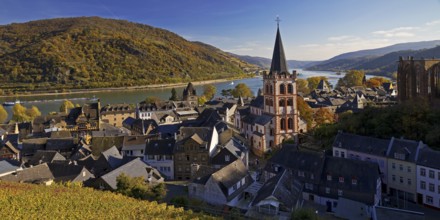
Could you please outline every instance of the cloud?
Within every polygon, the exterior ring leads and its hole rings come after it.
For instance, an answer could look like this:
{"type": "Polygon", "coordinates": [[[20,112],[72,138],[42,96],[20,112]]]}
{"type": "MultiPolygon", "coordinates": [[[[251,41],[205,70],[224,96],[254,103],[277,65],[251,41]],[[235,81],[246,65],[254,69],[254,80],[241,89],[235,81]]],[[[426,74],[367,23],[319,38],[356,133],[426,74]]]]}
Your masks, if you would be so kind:
{"type": "Polygon", "coordinates": [[[388,30],[384,30],[376,31],[372,32],[372,34],[377,35],[382,35],[382,36],[387,38],[394,37],[411,37],[415,36],[415,33],[412,32],[419,30],[417,29],[421,29],[417,27],[397,27],[399,28],[395,28],[388,30]]]}
{"type": "Polygon", "coordinates": [[[424,25],[428,26],[440,25],[438,24],[440,24],[440,20],[436,20],[428,22],[424,25]]]}
{"type": "Polygon", "coordinates": [[[329,36],[328,41],[351,41],[358,40],[359,38],[354,36],[348,35],[341,35],[343,36],[338,36],[330,37],[329,36]]]}
{"type": "Polygon", "coordinates": [[[302,45],[299,45],[299,47],[306,48],[311,48],[318,47],[321,45],[317,44],[306,44],[302,45]]]}

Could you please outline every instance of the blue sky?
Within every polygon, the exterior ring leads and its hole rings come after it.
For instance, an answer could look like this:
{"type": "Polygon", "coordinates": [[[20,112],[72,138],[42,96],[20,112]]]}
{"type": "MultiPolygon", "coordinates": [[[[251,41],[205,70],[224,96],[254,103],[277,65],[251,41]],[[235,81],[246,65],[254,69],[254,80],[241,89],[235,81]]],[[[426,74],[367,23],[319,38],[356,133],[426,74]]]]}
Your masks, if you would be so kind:
{"type": "Polygon", "coordinates": [[[266,57],[271,58],[276,28],[275,18],[278,14],[281,20],[280,27],[287,59],[310,60],[320,60],[327,59],[344,52],[382,47],[398,43],[440,39],[440,0],[285,0],[142,0],[134,1],[128,0],[0,0],[0,24],[18,23],[32,20],[61,17],[94,16],[127,20],[150,25],[166,29],[176,33],[191,41],[201,41],[212,45],[224,50],[239,54],[266,57]]]}

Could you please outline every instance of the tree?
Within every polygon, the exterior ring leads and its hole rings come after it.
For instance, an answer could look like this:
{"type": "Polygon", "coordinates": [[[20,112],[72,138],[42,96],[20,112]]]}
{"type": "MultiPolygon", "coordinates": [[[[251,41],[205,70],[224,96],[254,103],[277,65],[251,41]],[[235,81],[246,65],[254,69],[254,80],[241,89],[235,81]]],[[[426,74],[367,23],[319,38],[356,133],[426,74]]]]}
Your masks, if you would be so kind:
{"type": "Polygon", "coordinates": [[[149,96],[145,99],[145,103],[150,104],[156,103],[156,102],[160,101],[160,98],[159,98],[155,96],[149,96]]]}
{"type": "Polygon", "coordinates": [[[187,198],[183,196],[179,196],[172,198],[170,201],[170,203],[176,207],[182,207],[186,208],[189,204],[189,202],[187,198]]]}
{"type": "Polygon", "coordinates": [[[28,115],[26,113],[26,107],[22,106],[22,105],[18,103],[14,105],[12,109],[13,114],[12,118],[14,121],[21,122],[30,121],[30,119],[28,115]]]}
{"type": "Polygon", "coordinates": [[[210,84],[204,86],[204,90],[203,95],[209,100],[210,100],[215,97],[216,91],[216,87],[210,84]]]}
{"type": "Polygon", "coordinates": [[[207,102],[207,98],[203,95],[203,96],[198,97],[198,103],[199,105],[203,105],[207,102]]]}
{"type": "Polygon", "coordinates": [[[8,113],[7,112],[4,108],[4,107],[0,105],[0,123],[4,123],[8,117],[8,113]]]}
{"type": "Polygon", "coordinates": [[[154,199],[154,200],[159,201],[163,199],[166,195],[166,188],[164,183],[159,183],[151,188],[152,195],[154,199]]]}
{"type": "Polygon", "coordinates": [[[390,83],[391,81],[385,78],[381,77],[373,77],[369,79],[368,79],[366,83],[366,86],[370,88],[378,87],[383,85],[383,83],[390,83]]]}
{"type": "Polygon", "coordinates": [[[311,209],[296,209],[292,214],[291,219],[294,220],[317,220],[319,219],[317,214],[311,209]]]}
{"type": "Polygon", "coordinates": [[[310,92],[308,85],[308,81],[305,79],[297,79],[296,83],[297,85],[297,91],[300,93],[307,94],[311,93],[310,92]]]}
{"type": "Polygon", "coordinates": [[[330,86],[330,83],[328,82],[328,78],[324,76],[314,76],[316,77],[311,77],[307,78],[308,85],[309,91],[312,91],[316,89],[319,84],[320,81],[323,80],[330,86]]]}
{"type": "Polygon", "coordinates": [[[317,127],[324,124],[328,124],[333,123],[334,119],[334,115],[331,111],[330,109],[326,108],[320,108],[315,112],[314,117],[315,123],[315,127],[317,127]]]}
{"type": "Polygon", "coordinates": [[[365,75],[364,71],[356,70],[349,70],[344,77],[339,79],[337,85],[337,87],[346,86],[344,87],[362,86],[363,84],[363,79],[365,75]]]}
{"type": "Polygon", "coordinates": [[[221,95],[227,97],[228,96],[232,96],[231,92],[232,94],[232,89],[224,89],[221,91],[221,95]]]}
{"type": "Polygon", "coordinates": [[[36,106],[32,106],[30,109],[26,109],[26,114],[29,118],[31,120],[35,119],[36,117],[41,116],[41,112],[39,110],[36,106]]]}
{"type": "Polygon", "coordinates": [[[253,94],[251,90],[247,85],[243,83],[239,83],[231,92],[232,95],[236,98],[240,96],[243,97],[253,97],[253,94]]]}
{"type": "Polygon", "coordinates": [[[73,103],[72,102],[68,100],[64,100],[64,101],[60,107],[60,112],[63,112],[68,113],[69,110],[75,107],[73,103]]]}
{"type": "Polygon", "coordinates": [[[172,88],[171,93],[171,97],[168,99],[172,101],[177,101],[178,100],[177,96],[177,92],[176,92],[175,88],[172,88]]]}
{"type": "Polygon", "coordinates": [[[305,120],[307,124],[307,128],[310,129],[312,125],[313,119],[313,111],[311,108],[304,100],[301,96],[298,96],[297,101],[298,110],[300,114],[300,117],[305,120]]]}
{"type": "Polygon", "coordinates": [[[152,186],[145,182],[144,177],[130,177],[123,173],[122,173],[116,178],[117,184],[117,188],[116,192],[118,192],[124,195],[138,199],[147,200],[159,200],[163,199],[166,195],[166,189],[164,184],[162,183],[152,186]]]}

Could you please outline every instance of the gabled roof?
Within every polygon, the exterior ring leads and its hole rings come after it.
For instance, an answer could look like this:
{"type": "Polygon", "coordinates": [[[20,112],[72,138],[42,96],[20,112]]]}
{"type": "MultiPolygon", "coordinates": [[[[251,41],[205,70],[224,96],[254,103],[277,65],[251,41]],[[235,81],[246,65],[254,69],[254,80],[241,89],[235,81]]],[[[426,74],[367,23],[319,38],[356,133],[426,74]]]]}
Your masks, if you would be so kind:
{"type": "Polygon", "coordinates": [[[34,165],[32,166],[38,165],[44,163],[51,163],[55,161],[65,161],[66,159],[65,157],[60,154],[56,151],[46,151],[38,150],[34,155],[28,162],[29,165],[34,165]]]}
{"type": "Polygon", "coordinates": [[[258,96],[250,102],[250,106],[253,107],[263,109],[264,107],[264,96],[258,96]]]}
{"type": "Polygon", "coordinates": [[[148,139],[149,139],[149,136],[145,135],[138,135],[136,136],[124,136],[124,138],[122,150],[141,150],[145,149],[146,144],[148,139]]]}
{"type": "Polygon", "coordinates": [[[48,140],[47,138],[46,148],[44,149],[48,150],[67,151],[71,151],[77,147],[77,139],[73,138],[49,138],[48,140]]]}
{"type": "Polygon", "coordinates": [[[8,160],[0,160],[0,175],[6,173],[15,171],[21,167],[16,161],[8,160]]]}
{"type": "Polygon", "coordinates": [[[274,48],[271,65],[270,72],[270,74],[278,73],[279,74],[284,73],[288,73],[288,69],[283,46],[280,33],[279,28],[277,28],[276,38],[274,48]]]}
{"type": "Polygon", "coordinates": [[[104,157],[105,159],[112,168],[115,168],[120,165],[120,161],[121,162],[123,157],[120,153],[118,149],[114,146],[101,153],[101,157],[104,157]]]}
{"type": "Polygon", "coordinates": [[[270,179],[261,187],[252,203],[253,207],[262,201],[272,196],[276,198],[282,204],[290,209],[294,207],[296,203],[301,197],[302,187],[302,183],[297,181],[293,181],[293,178],[290,170],[286,170],[278,174],[270,179]]]}
{"type": "Polygon", "coordinates": [[[117,189],[117,180],[116,182],[117,177],[123,173],[130,177],[143,177],[146,182],[153,183],[157,183],[163,181],[163,178],[157,170],[148,165],[143,162],[138,158],[136,158],[114,170],[102,176],[101,179],[107,183],[113,190],[117,189]]]}
{"type": "Polygon", "coordinates": [[[221,188],[225,194],[226,195],[227,195],[228,189],[234,185],[239,181],[249,175],[247,168],[245,166],[241,160],[237,159],[237,160],[221,169],[217,171],[211,175],[213,179],[221,185],[221,188]]]}
{"type": "Polygon", "coordinates": [[[358,152],[361,152],[370,154],[383,157],[386,157],[386,153],[390,144],[390,140],[376,138],[341,132],[339,132],[336,137],[333,143],[333,147],[341,148],[358,152]]]}
{"type": "Polygon", "coordinates": [[[39,165],[28,168],[2,177],[0,177],[0,180],[5,181],[19,182],[30,183],[40,183],[46,181],[55,179],[53,175],[46,164],[45,163],[39,165]]]}
{"type": "Polygon", "coordinates": [[[395,159],[395,155],[396,153],[405,155],[405,159],[403,160],[410,162],[416,162],[420,147],[424,147],[425,146],[420,140],[420,142],[412,140],[400,139],[392,138],[391,142],[391,146],[387,153],[387,157],[395,159]]]}
{"type": "Polygon", "coordinates": [[[179,131],[180,131],[180,133],[177,137],[177,141],[176,145],[179,145],[184,143],[188,140],[192,140],[198,143],[210,143],[213,130],[213,129],[209,127],[181,127],[179,131]]]}
{"type": "Polygon", "coordinates": [[[440,151],[432,150],[432,149],[428,147],[425,147],[420,150],[419,157],[417,161],[417,165],[433,168],[438,169],[440,170],[440,151]]]}
{"type": "Polygon", "coordinates": [[[7,148],[12,152],[16,154],[19,154],[20,152],[17,148],[16,149],[10,141],[6,141],[3,145],[0,145],[0,149],[4,148],[3,147],[7,148]]]}
{"type": "Polygon", "coordinates": [[[82,177],[80,181],[84,181],[92,177],[93,178],[94,177],[84,166],[72,164],[60,163],[49,163],[48,166],[54,177],[56,182],[61,182],[73,181],[79,177],[82,177]]]}

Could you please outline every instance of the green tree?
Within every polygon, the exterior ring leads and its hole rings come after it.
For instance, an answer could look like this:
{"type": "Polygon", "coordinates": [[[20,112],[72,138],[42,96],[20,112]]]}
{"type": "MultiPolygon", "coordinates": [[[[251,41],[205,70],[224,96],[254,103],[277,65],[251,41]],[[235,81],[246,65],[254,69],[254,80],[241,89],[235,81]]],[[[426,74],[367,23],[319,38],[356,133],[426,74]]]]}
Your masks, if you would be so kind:
{"type": "Polygon", "coordinates": [[[221,95],[227,97],[228,96],[232,96],[231,92],[232,94],[232,89],[224,89],[221,91],[221,95]]]}
{"type": "Polygon", "coordinates": [[[171,93],[171,97],[168,99],[172,101],[177,101],[178,100],[177,96],[177,92],[176,92],[175,88],[172,88],[171,93]]]}
{"type": "Polygon", "coordinates": [[[311,209],[307,209],[303,208],[302,209],[298,209],[293,212],[291,218],[293,220],[319,220],[319,218],[317,214],[311,209]]]}
{"type": "Polygon", "coordinates": [[[210,100],[215,97],[216,91],[216,87],[210,84],[204,86],[204,90],[203,95],[209,100],[210,100]]]}
{"type": "Polygon", "coordinates": [[[189,204],[189,202],[187,198],[182,196],[178,196],[173,198],[170,200],[170,203],[176,207],[182,207],[186,208],[189,204]]]}
{"type": "Polygon", "coordinates": [[[339,79],[337,85],[337,87],[346,86],[344,87],[362,86],[363,84],[363,79],[365,75],[364,71],[356,70],[349,70],[344,77],[339,79]]]}
{"type": "Polygon", "coordinates": [[[247,85],[243,83],[239,83],[231,92],[232,96],[234,96],[236,98],[240,96],[245,97],[253,97],[253,94],[251,90],[247,85]]]}
{"type": "Polygon", "coordinates": [[[152,186],[145,182],[145,180],[141,177],[130,177],[123,173],[116,178],[117,184],[117,188],[116,192],[118,192],[124,195],[138,199],[147,200],[155,200],[157,201],[163,199],[166,195],[166,189],[164,184],[162,183],[152,186]]]}
{"type": "Polygon", "coordinates": [[[28,115],[26,113],[26,107],[22,106],[22,105],[18,103],[14,105],[12,109],[13,114],[12,119],[15,121],[19,122],[23,122],[30,121],[30,119],[28,115]]]}
{"type": "Polygon", "coordinates": [[[314,76],[316,77],[311,77],[307,78],[308,86],[309,91],[312,91],[316,89],[319,84],[320,81],[323,80],[330,86],[330,83],[328,82],[328,78],[324,76],[314,76]]]}
{"type": "Polygon", "coordinates": [[[41,111],[40,113],[39,109],[35,106],[30,107],[32,108],[26,109],[26,114],[29,118],[31,120],[35,119],[36,117],[41,116],[41,111]]]}
{"type": "Polygon", "coordinates": [[[204,96],[199,96],[198,99],[198,103],[199,105],[203,105],[208,101],[206,97],[203,95],[204,96]]]}
{"type": "Polygon", "coordinates": [[[150,104],[152,104],[160,101],[160,98],[159,98],[155,96],[149,96],[145,99],[145,103],[150,104]]]}
{"type": "Polygon", "coordinates": [[[163,199],[166,195],[166,188],[164,183],[160,183],[152,187],[151,188],[151,192],[154,200],[159,201],[163,199]]]}
{"type": "Polygon", "coordinates": [[[8,113],[7,112],[4,108],[4,107],[0,105],[0,123],[4,123],[8,117],[8,113]]]}
{"type": "Polygon", "coordinates": [[[60,112],[63,112],[68,113],[70,109],[74,108],[75,107],[73,103],[72,102],[68,100],[64,100],[64,101],[60,107],[60,112]]]}
{"type": "Polygon", "coordinates": [[[296,83],[297,87],[297,90],[299,93],[308,94],[310,93],[310,90],[308,86],[308,81],[305,79],[297,79],[296,83]]]}

